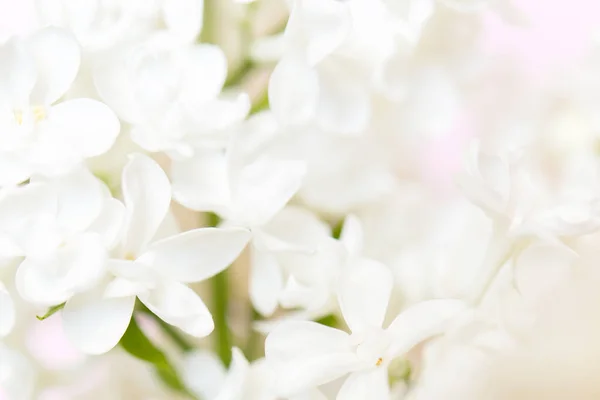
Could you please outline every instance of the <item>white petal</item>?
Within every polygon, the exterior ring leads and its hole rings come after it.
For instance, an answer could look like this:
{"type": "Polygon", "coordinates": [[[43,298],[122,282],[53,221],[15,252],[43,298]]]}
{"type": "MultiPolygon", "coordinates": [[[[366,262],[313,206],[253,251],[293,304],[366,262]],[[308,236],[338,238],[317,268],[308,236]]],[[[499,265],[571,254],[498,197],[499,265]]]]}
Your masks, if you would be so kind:
{"type": "Polygon", "coordinates": [[[296,161],[286,161],[271,159],[263,157],[242,169],[238,177],[238,184],[234,189],[234,214],[230,219],[251,226],[260,226],[265,224],[277,213],[281,210],[299,189],[306,171],[306,166],[304,162],[296,161]]]}
{"type": "Polygon", "coordinates": [[[318,100],[319,88],[318,75],[302,59],[288,58],[284,58],[277,65],[271,75],[268,89],[269,103],[272,111],[279,121],[284,125],[293,125],[305,123],[315,115],[318,100]]]}
{"type": "Polygon", "coordinates": [[[79,46],[74,36],[68,31],[52,27],[48,27],[40,30],[29,38],[28,45],[34,57],[38,74],[38,80],[30,98],[33,104],[47,105],[53,103],[66,93],[75,79],[79,69],[81,53],[79,46]]]}
{"type": "Polygon", "coordinates": [[[249,294],[252,304],[259,313],[264,316],[269,316],[273,314],[277,308],[279,295],[283,287],[283,278],[281,268],[273,255],[252,247],[249,294]]]}
{"type": "Polygon", "coordinates": [[[371,399],[385,400],[390,398],[388,379],[387,372],[387,368],[383,367],[363,372],[357,372],[350,374],[342,386],[335,400],[373,400],[371,399]]]}
{"type": "Polygon", "coordinates": [[[185,83],[182,93],[182,99],[188,107],[196,108],[197,111],[201,111],[203,105],[207,102],[216,98],[221,91],[227,75],[227,60],[222,50],[217,45],[203,44],[194,46],[186,55],[185,67],[182,78],[185,83]]]}
{"type": "Polygon", "coordinates": [[[349,335],[342,331],[312,322],[300,321],[286,321],[278,325],[268,336],[265,343],[265,353],[268,362],[272,363],[276,371],[276,384],[282,396],[289,396],[314,387],[334,380],[351,371],[357,360],[350,343],[349,335]]]}
{"type": "Polygon", "coordinates": [[[438,300],[429,300],[418,303],[410,307],[397,316],[387,329],[392,334],[393,342],[389,351],[389,358],[393,358],[399,355],[404,354],[416,345],[425,340],[436,335],[443,333],[457,316],[466,309],[465,303],[459,300],[443,299],[438,300]]]}
{"type": "Polygon", "coordinates": [[[112,110],[104,104],[92,99],[81,98],[63,102],[51,108],[44,133],[52,136],[53,140],[61,140],[81,157],[91,157],[101,155],[110,149],[114,143],[120,131],[120,122],[112,110]]]}
{"type": "Polygon", "coordinates": [[[25,160],[19,158],[16,154],[7,152],[0,152],[0,186],[9,186],[16,185],[26,180],[31,175],[31,171],[30,167],[25,160]]]}
{"type": "Polygon", "coordinates": [[[200,32],[203,24],[203,12],[204,0],[165,0],[163,6],[164,19],[168,29],[174,33],[183,40],[188,41],[194,41],[200,32]]]}
{"type": "Polygon", "coordinates": [[[348,6],[342,2],[334,0],[304,0],[296,2],[297,7],[293,9],[285,34],[287,39],[292,41],[306,39],[306,51],[309,64],[313,66],[320,62],[342,44],[350,32],[351,24],[351,17],[348,6]]]}
{"type": "Polygon", "coordinates": [[[272,237],[276,238],[281,242],[293,247],[304,247],[306,251],[314,251],[317,247],[319,242],[325,238],[331,236],[331,230],[330,226],[319,218],[318,215],[308,209],[300,207],[288,205],[278,213],[274,217],[261,231],[265,231],[272,237]]]}
{"type": "Polygon", "coordinates": [[[124,51],[121,53],[112,54],[105,58],[99,59],[93,66],[93,78],[96,89],[101,99],[111,107],[118,115],[123,120],[132,123],[139,123],[143,122],[145,116],[136,97],[132,79],[127,68],[129,60],[124,55],[128,53],[124,51]]]}
{"type": "Polygon", "coordinates": [[[215,400],[240,400],[244,398],[244,394],[247,394],[245,386],[246,381],[249,377],[250,366],[243,354],[238,348],[233,348],[232,353],[232,362],[222,389],[215,400]]]}
{"type": "Polygon", "coordinates": [[[192,230],[161,240],[150,245],[147,249],[136,261],[143,264],[151,266],[161,274],[179,282],[197,282],[210,278],[227,268],[239,255],[251,238],[250,231],[240,228],[201,228],[192,230]]]}
{"type": "Polygon", "coordinates": [[[164,321],[195,337],[204,337],[210,334],[214,328],[214,323],[210,313],[201,299],[192,289],[180,283],[174,282],[164,282],[155,289],[137,296],[147,307],[164,321]]]}
{"type": "Polygon", "coordinates": [[[126,250],[134,255],[138,255],[140,251],[155,235],[158,228],[167,214],[171,199],[171,188],[166,174],[157,163],[147,156],[138,154],[134,156],[124,168],[122,179],[122,189],[125,205],[127,209],[126,232],[126,250]]]}
{"type": "Polygon", "coordinates": [[[17,288],[22,297],[34,303],[51,306],[64,302],[76,293],[86,290],[96,283],[102,276],[105,270],[106,252],[98,235],[91,233],[87,233],[74,238],[57,250],[55,254],[42,258],[29,257],[22,262],[17,271],[16,278],[17,288]]]}
{"type": "Polygon", "coordinates": [[[359,255],[362,253],[364,238],[364,234],[360,220],[354,215],[351,214],[346,216],[340,236],[340,240],[344,245],[350,254],[359,255]]]}
{"type": "Polygon", "coordinates": [[[9,293],[0,281],[0,337],[6,336],[12,329],[14,325],[15,321],[15,311],[14,304],[11,297],[9,293]]]}
{"type": "Polygon", "coordinates": [[[366,259],[362,259],[355,262],[342,277],[338,297],[342,313],[349,327],[354,334],[359,334],[373,328],[381,328],[385,316],[393,285],[393,275],[389,268],[377,261],[366,259]]]}
{"type": "Polygon", "coordinates": [[[0,46],[0,104],[7,103],[6,106],[26,106],[29,102],[29,96],[35,85],[37,77],[34,60],[24,46],[13,39],[0,46]]]}
{"type": "Polygon", "coordinates": [[[134,310],[135,296],[115,298],[106,298],[100,297],[98,292],[80,296],[76,296],[69,300],[62,311],[62,319],[65,332],[74,345],[84,352],[90,354],[99,354],[106,353],[117,344],[127,329],[134,310]]]}
{"type": "Polygon", "coordinates": [[[221,361],[214,353],[206,350],[195,350],[192,352],[184,355],[182,378],[185,383],[194,393],[203,399],[215,399],[222,388],[226,377],[226,370],[221,361]]]}
{"type": "Polygon", "coordinates": [[[198,211],[213,211],[220,214],[226,208],[229,203],[229,187],[228,182],[227,159],[225,155],[221,152],[215,151],[208,151],[197,154],[197,156],[190,159],[174,161],[171,167],[171,175],[173,183],[173,198],[185,207],[198,211]]]}
{"type": "Polygon", "coordinates": [[[106,197],[102,183],[86,169],[81,169],[60,178],[57,183],[58,196],[58,207],[56,217],[66,236],[81,232],[87,229],[91,224],[101,213],[106,197]]]}
{"type": "Polygon", "coordinates": [[[118,199],[110,198],[105,200],[103,209],[94,222],[89,226],[88,231],[98,233],[101,237],[107,249],[112,249],[119,241],[125,219],[126,210],[124,205],[118,199]]]}
{"type": "Polygon", "coordinates": [[[324,131],[350,134],[356,134],[366,128],[371,113],[370,104],[370,95],[364,84],[363,86],[357,77],[337,65],[326,70],[323,66],[319,74],[319,85],[320,91],[317,109],[317,117],[319,125],[324,131]]]}

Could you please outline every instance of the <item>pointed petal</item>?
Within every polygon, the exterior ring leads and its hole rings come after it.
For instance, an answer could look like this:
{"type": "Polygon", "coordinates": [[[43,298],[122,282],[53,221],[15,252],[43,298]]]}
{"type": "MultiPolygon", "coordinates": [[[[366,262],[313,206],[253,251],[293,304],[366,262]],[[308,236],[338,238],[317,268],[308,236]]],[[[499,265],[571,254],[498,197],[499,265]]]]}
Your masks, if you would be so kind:
{"type": "Polygon", "coordinates": [[[223,386],[223,388],[215,400],[236,400],[244,398],[244,394],[249,395],[246,391],[245,383],[249,376],[250,367],[248,362],[239,348],[232,348],[232,362],[223,386]]]}
{"type": "Polygon", "coordinates": [[[12,329],[14,325],[15,321],[15,311],[14,304],[11,297],[9,293],[0,281],[0,337],[6,336],[12,329]]]}
{"type": "Polygon", "coordinates": [[[354,334],[360,334],[372,328],[381,328],[386,312],[393,285],[393,276],[388,267],[376,261],[367,259],[362,259],[355,262],[342,277],[338,298],[343,315],[349,327],[354,334]]]}
{"type": "Polygon", "coordinates": [[[133,156],[123,170],[122,183],[122,189],[125,205],[127,209],[126,230],[126,251],[136,256],[155,235],[158,228],[164,219],[170,206],[171,196],[171,189],[169,181],[165,173],[155,161],[144,155],[138,154],[133,156]]]}
{"type": "Polygon", "coordinates": [[[350,214],[346,216],[340,236],[340,240],[344,245],[350,254],[358,255],[362,254],[364,238],[364,234],[361,222],[355,215],[350,214]]]}
{"type": "Polygon", "coordinates": [[[115,298],[102,298],[99,292],[73,297],[65,306],[62,312],[62,319],[65,332],[74,345],[84,352],[90,354],[102,354],[107,352],[117,344],[127,329],[134,309],[135,296],[115,298]]]}
{"type": "Polygon", "coordinates": [[[29,96],[35,85],[37,77],[35,62],[25,46],[23,46],[16,39],[12,39],[0,46],[0,104],[10,106],[25,106],[29,101],[29,96]]]}
{"type": "Polygon", "coordinates": [[[306,163],[298,161],[287,161],[271,159],[263,157],[242,169],[238,177],[238,184],[234,189],[234,214],[231,220],[242,222],[248,226],[260,226],[266,223],[285,206],[300,187],[306,171],[306,163]]]}
{"type": "Polygon", "coordinates": [[[94,222],[88,227],[88,231],[99,234],[106,248],[111,249],[115,247],[119,241],[125,219],[126,211],[125,206],[118,200],[113,198],[109,198],[104,201],[104,206],[101,212],[94,222]]]}
{"type": "Polygon", "coordinates": [[[283,278],[281,268],[273,255],[252,247],[249,295],[253,305],[258,312],[264,316],[271,316],[275,311],[278,305],[278,299],[283,287],[283,278]]]}
{"type": "Polygon", "coordinates": [[[31,95],[32,104],[48,105],[53,103],[66,93],[75,79],[79,70],[81,53],[79,45],[71,33],[63,29],[48,27],[38,31],[28,39],[28,45],[34,57],[38,74],[37,83],[31,95]]]}
{"type": "Polygon", "coordinates": [[[156,288],[145,293],[139,294],[138,297],[147,307],[164,321],[195,337],[204,337],[210,334],[214,328],[214,324],[212,316],[206,306],[198,295],[190,288],[180,283],[174,282],[164,282],[156,288]]]}
{"type": "Polygon", "coordinates": [[[80,156],[85,158],[101,155],[110,149],[114,143],[120,131],[120,123],[114,112],[105,104],[95,100],[84,98],[63,101],[51,108],[44,130],[44,134],[51,135],[52,140],[61,141],[80,156]]]}
{"type": "Polygon", "coordinates": [[[276,385],[282,395],[289,396],[336,379],[351,371],[357,361],[351,345],[349,335],[342,331],[312,322],[304,321],[286,321],[278,325],[268,336],[265,343],[265,352],[268,362],[273,363],[276,373],[276,385]]]}
{"type": "Polygon", "coordinates": [[[391,334],[393,342],[389,350],[389,358],[393,358],[400,355],[404,354],[416,345],[429,338],[442,333],[449,327],[453,320],[457,316],[466,309],[466,305],[463,301],[448,299],[437,299],[420,302],[410,307],[397,316],[387,329],[391,334]]]}
{"type": "Polygon", "coordinates": [[[209,278],[222,271],[235,261],[250,239],[251,235],[250,231],[242,228],[200,228],[178,234],[151,244],[147,249],[136,261],[152,267],[161,274],[179,282],[198,282],[209,278]]]}
{"type": "Polygon", "coordinates": [[[387,372],[387,368],[377,368],[363,372],[357,372],[350,374],[342,386],[335,400],[368,400],[375,399],[386,400],[390,398],[388,379],[387,372]]]}

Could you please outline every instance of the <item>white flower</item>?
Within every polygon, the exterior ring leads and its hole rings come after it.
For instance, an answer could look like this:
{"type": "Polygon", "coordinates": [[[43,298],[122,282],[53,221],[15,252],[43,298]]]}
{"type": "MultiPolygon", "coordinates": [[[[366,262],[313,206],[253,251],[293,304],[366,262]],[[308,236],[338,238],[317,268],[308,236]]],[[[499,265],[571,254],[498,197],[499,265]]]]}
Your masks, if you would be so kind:
{"type": "Polygon", "coordinates": [[[159,38],[124,47],[108,54],[94,65],[93,78],[100,97],[115,110],[122,119],[132,125],[131,138],[141,147],[151,152],[164,151],[174,157],[191,156],[199,147],[225,147],[229,139],[228,129],[245,118],[250,108],[248,96],[244,94],[220,95],[227,73],[227,61],[223,52],[219,47],[207,44],[182,46],[171,49],[159,38]]]}
{"type": "Polygon", "coordinates": [[[5,336],[9,334],[15,324],[16,314],[15,306],[10,294],[2,282],[0,282],[0,338],[5,336]]]}
{"type": "Polygon", "coordinates": [[[136,297],[164,321],[177,327],[189,334],[200,337],[210,334],[214,327],[211,314],[196,293],[184,284],[205,280],[220,272],[235,260],[250,238],[250,232],[241,228],[205,228],[195,229],[158,240],[154,239],[169,209],[171,198],[168,178],[156,162],[145,156],[138,155],[133,157],[123,172],[122,190],[126,209],[126,220],[121,241],[114,251],[115,258],[109,260],[107,266],[114,278],[94,291],[76,297],[67,303],[63,311],[63,320],[67,334],[76,345],[86,352],[94,354],[106,352],[116,345],[128,326],[134,307],[136,297]]]}
{"type": "Polygon", "coordinates": [[[81,98],[58,102],[73,82],[78,72],[80,61],[80,51],[78,43],[68,32],[55,28],[45,28],[24,39],[14,38],[0,46],[0,137],[0,185],[17,184],[36,174],[51,175],[63,173],[86,158],[102,154],[111,147],[120,130],[119,121],[109,108],[96,100],[81,98]]]}
{"type": "Polygon", "coordinates": [[[35,304],[50,306],[59,304],[67,300],[76,293],[90,289],[104,274],[108,246],[115,240],[116,232],[111,227],[111,222],[121,217],[119,205],[110,196],[105,186],[86,170],[79,170],[59,178],[48,180],[32,179],[31,183],[8,192],[0,202],[0,223],[10,245],[3,247],[5,257],[25,257],[20,263],[15,277],[17,289],[23,298],[35,304]]]}
{"type": "Polygon", "coordinates": [[[266,339],[266,358],[276,372],[278,390],[283,395],[288,395],[329,382],[349,374],[337,396],[337,400],[387,399],[389,395],[387,368],[392,360],[403,355],[417,344],[428,338],[443,332],[451,319],[464,309],[464,303],[454,300],[432,300],[417,304],[399,314],[387,328],[382,327],[392,289],[392,276],[386,266],[376,263],[355,267],[345,274],[338,294],[342,312],[352,334],[312,322],[298,321],[281,322],[266,339]]]}
{"type": "MultiPolygon", "coordinates": [[[[273,390],[273,377],[274,373],[266,361],[262,359],[249,363],[238,348],[233,348],[231,366],[227,372],[220,360],[212,353],[208,351],[198,350],[186,355],[184,360],[182,377],[187,386],[200,398],[208,400],[277,400],[278,396],[273,390]]],[[[324,400],[325,396],[317,390],[310,390],[297,396],[290,397],[289,400],[324,400]]]]}
{"type": "Polygon", "coordinates": [[[78,39],[86,49],[94,51],[107,49],[129,40],[134,40],[159,30],[160,26],[169,36],[170,40],[176,43],[193,42],[198,35],[202,27],[203,19],[203,0],[161,0],[157,1],[125,0],[36,0],[38,14],[43,24],[67,28],[74,32],[78,39]]]}

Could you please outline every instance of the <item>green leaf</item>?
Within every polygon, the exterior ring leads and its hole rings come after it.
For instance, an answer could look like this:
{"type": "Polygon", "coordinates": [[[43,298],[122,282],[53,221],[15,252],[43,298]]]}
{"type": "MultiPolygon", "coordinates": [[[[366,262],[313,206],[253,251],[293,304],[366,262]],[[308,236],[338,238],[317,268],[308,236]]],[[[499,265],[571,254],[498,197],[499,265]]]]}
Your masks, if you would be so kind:
{"type": "Polygon", "coordinates": [[[152,343],[146,336],[140,328],[134,316],[132,316],[128,327],[120,342],[121,347],[131,355],[139,359],[153,364],[156,373],[167,386],[181,393],[187,394],[188,396],[193,397],[187,390],[178,375],[176,370],[169,361],[164,352],[152,343]]]}
{"type": "Polygon", "coordinates": [[[42,321],[48,318],[53,315],[57,312],[63,309],[66,303],[67,302],[63,302],[63,303],[50,307],[49,307],[47,311],[44,315],[35,317],[39,320],[42,321]]]}

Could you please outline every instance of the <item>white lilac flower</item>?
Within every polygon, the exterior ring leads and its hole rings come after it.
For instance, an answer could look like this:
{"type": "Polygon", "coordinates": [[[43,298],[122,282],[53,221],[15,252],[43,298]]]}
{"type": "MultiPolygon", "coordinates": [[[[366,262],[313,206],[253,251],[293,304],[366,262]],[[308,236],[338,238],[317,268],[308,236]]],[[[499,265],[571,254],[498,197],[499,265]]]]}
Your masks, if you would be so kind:
{"type": "Polygon", "coordinates": [[[443,332],[450,321],[465,309],[464,303],[456,300],[432,300],[416,304],[400,313],[386,329],[382,327],[393,285],[391,273],[384,265],[371,263],[351,269],[343,278],[343,282],[338,293],[343,316],[352,333],[325,326],[314,322],[300,321],[284,321],[268,335],[266,342],[266,358],[276,372],[277,387],[281,395],[292,395],[348,375],[337,396],[338,400],[389,399],[388,367],[393,360],[403,355],[424,340],[443,332]]]}
{"type": "Polygon", "coordinates": [[[36,374],[34,367],[29,359],[19,351],[8,346],[0,341],[0,391],[7,399],[22,400],[26,400],[31,399],[34,393],[36,374]]]}
{"type": "Polygon", "coordinates": [[[136,297],[164,321],[179,328],[190,335],[201,337],[210,334],[214,327],[211,315],[201,299],[186,283],[197,282],[210,278],[229,266],[243,250],[251,236],[248,230],[241,228],[199,228],[157,240],[156,235],[168,212],[171,200],[171,192],[168,178],[158,164],[146,156],[136,154],[124,169],[122,185],[126,216],[120,241],[114,248],[112,258],[106,264],[110,276],[109,280],[95,289],[75,297],[67,303],[62,313],[66,333],[77,346],[86,352],[95,354],[106,352],[116,345],[126,329],[133,312],[136,297]]]}
{"type": "Polygon", "coordinates": [[[93,77],[96,88],[101,98],[114,109],[121,119],[132,125],[131,139],[149,152],[165,152],[175,158],[190,157],[197,151],[207,147],[225,147],[229,139],[230,129],[245,118],[250,108],[247,94],[220,94],[227,75],[227,61],[223,52],[219,47],[207,44],[189,45],[172,48],[167,45],[171,43],[162,36],[122,47],[107,54],[93,65],[93,77]]]}
{"type": "Polygon", "coordinates": [[[80,63],[80,46],[70,32],[55,28],[45,28],[25,38],[13,38],[0,46],[0,150],[0,185],[12,185],[22,182],[35,175],[54,175],[66,172],[85,159],[102,154],[111,147],[120,130],[119,121],[109,107],[98,101],[87,98],[82,98],[60,101],[76,78],[80,63]]]}
{"type": "Polygon", "coordinates": [[[59,178],[45,179],[32,179],[29,184],[13,189],[0,201],[0,222],[4,233],[9,241],[3,248],[5,258],[24,258],[19,263],[15,278],[18,291],[23,298],[34,304],[52,306],[65,302],[75,294],[91,288],[104,275],[108,246],[115,241],[116,232],[112,227],[113,221],[118,221],[122,215],[119,206],[102,183],[86,170],[79,170],[59,178]]]}

